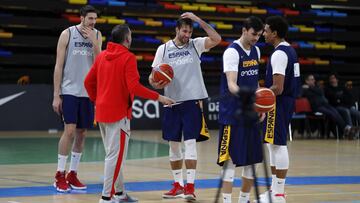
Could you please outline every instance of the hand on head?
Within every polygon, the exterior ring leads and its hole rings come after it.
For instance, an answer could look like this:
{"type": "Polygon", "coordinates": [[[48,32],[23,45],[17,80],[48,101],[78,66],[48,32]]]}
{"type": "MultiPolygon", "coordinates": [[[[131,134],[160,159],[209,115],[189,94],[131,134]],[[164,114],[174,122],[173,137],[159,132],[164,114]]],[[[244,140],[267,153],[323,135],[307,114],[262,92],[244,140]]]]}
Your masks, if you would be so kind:
{"type": "Polygon", "coordinates": [[[182,14],[181,13],[181,18],[188,18],[196,22],[199,20],[199,17],[194,14],[195,13],[190,12],[186,12],[182,14]]]}

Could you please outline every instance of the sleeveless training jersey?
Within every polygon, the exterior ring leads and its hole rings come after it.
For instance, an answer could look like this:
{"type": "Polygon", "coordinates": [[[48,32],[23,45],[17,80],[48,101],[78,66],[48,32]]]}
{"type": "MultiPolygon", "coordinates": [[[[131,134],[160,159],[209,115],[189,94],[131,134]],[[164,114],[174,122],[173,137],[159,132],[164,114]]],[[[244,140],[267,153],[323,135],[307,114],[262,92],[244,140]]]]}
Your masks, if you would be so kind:
{"type": "MultiPolygon", "coordinates": [[[[239,56],[238,74],[237,79],[237,84],[240,88],[243,87],[247,87],[255,90],[258,86],[259,62],[258,63],[259,58],[257,50],[255,46],[251,46],[251,50],[249,56],[237,43],[233,43],[228,46],[228,48],[234,48],[238,52],[239,56]]],[[[223,98],[219,103],[219,123],[227,125],[235,125],[239,124],[239,120],[236,117],[235,113],[240,107],[239,98],[237,98],[230,93],[228,89],[226,74],[223,72],[221,76],[220,93],[223,98]]]]}
{"type": "MultiPolygon", "coordinates": [[[[69,28],[68,27],[70,34],[66,54],[64,65],[63,76],[61,86],[61,95],[71,95],[79,97],[88,97],[87,93],[84,86],[84,80],[93,63],[94,59],[94,54],[92,42],[88,38],[85,39],[75,25],[69,28]]],[[[96,29],[97,34],[98,36],[98,32],[96,29]]]]}
{"type": "MultiPolygon", "coordinates": [[[[300,71],[297,54],[296,53],[294,49],[290,46],[288,46],[280,44],[279,46],[275,48],[274,52],[278,50],[284,51],[287,56],[288,60],[287,66],[285,72],[284,88],[282,93],[283,94],[276,96],[280,98],[285,96],[288,97],[296,98],[298,96],[300,89],[300,71]]],[[[267,65],[265,82],[265,86],[268,88],[272,86],[273,82],[273,69],[271,65],[271,57],[268,64],[267,62],[267,65]]]]}
{"type": "Polygon", "coordinates": [[[204,83],[200,64],[201,62],[200,57],[195,47],[194,43],[194,39],[190,39],[188,44],[181,48],[177,47],[172,39],[166,43],[164,49],[165,47],[162,63],[166,63],[173,67],[174,73],[174,77],[172,81],[169,85],[165,87],[165,95],[173,99],[177,102],[202,99],[207,98],[208,96],[204,83]]]}
{"type": "MultiPolygon", "coordinates": [[[[289,124],[291,120],[294,109],[295,104],[295,100],[299,93],[300,89],[300,69],[297,55],[294,49],[290,46],[284,44],[280,44],[274,51],[280,50],[284,52],[288,59],[287,65],[285,71],[285,77],[283,91],[281,95],[276,96],[276,100],[275,107],[270,111],[266,115],[264,122],[265,141],[271,144],[280,145],[286,145],[288,129],[289,124]]],[[[265,82],[265,86],[268,88],[273,85],[273,68],[271,64],[271,60],[272,54],[267,65],[266,75],[265,82]]]]}

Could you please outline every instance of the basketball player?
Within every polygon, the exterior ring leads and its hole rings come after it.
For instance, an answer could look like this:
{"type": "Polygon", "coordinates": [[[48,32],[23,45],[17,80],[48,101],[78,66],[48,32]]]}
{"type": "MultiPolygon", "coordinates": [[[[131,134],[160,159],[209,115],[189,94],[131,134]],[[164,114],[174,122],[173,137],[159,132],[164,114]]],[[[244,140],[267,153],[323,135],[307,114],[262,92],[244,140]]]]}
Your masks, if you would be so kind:
{"type": "MultiPolygon", "coordinates": [[[[288,25],[285,19],[279,16],[271,16],[266,19],[266,23],[263,34],[265,38],[265,41],[275,47],[274,51],[271,55],[267,64],[266,76],[265,81],[265,86],[271,89],[276,94],[276,103],[275,108],[266,114],[264,125],[265,141],[268,145],[272,175],[271,195],[274,203],[284,203],[286,202],[284,190],[285,180],[289,165],[289,158],[287,146],[287,137],[288,127],[291,120],[294,109],[295,101],[296,97],[299,93],[300,89],[300,69],[296,52],[285,39],[288,29],[288,25]]],[[[260,202],[269,202],[268,193],[261,195],[260,202]]]]}
{"type": "Polygon", "coordinates": [[[106,50],[100,53],[85,79],[85,87],[90,97],[91,101],[95,102],[96,110],[96,120],[98,121],[106,153],[105,159],[104,180],[104,184],[101,198],[99,203],[109,203],[114,202],[112,199],[113,195],[116,202],[136,202],[138,201],[124,192],[124,184],[123,169],[126,158],[128,142],[130,137],[130,122],[132,110],[132,103],[135,95],[141,97],[158,101],[166,105],[171,105],[174,101],[142,86],[139,82],[140,77],[137,69],[136,58],[129,50],[131,43],[131,32],[128,25],[116,25],[111,32],[111,37],[112,41],[107,44],[106,50]]]}
{"type": "Polygon", "coordinates": [[[174,75],[172,82],[168,84],[163,81],[155,83],[150,74],[149,78],[149,82],[154,88],[159,89],[165,88],[165,95],[175,100],[178,103],[170,108],[166,107],[163,112],[163,120],[162,124],[163,138],[168,141],[170,146],[169,155],[172,172],[175,181],[171,190],[163,195],[164,198],[171,198],[184,197],[189,200],[195,200],[194,187],[197,160],[196,143],[197,140],[207,139],[208,133],[205,129],[206,127],[202,117],[201,100],[207,98],[208,96],[203,80],[200,63],[200,57],[202,53],[217,45],[221,40],[220,35],[209,25],[197,16],[189,12],[182,14],[177,21],[175,38],[158,47],[152,66],[155,67],[161,63],[166,63],[173,67],[174,75]],[[193,21],[197,22],[203,30],[207,33],[208,37],[200,37],[193,39],[191,38],[193,31],[193,21]],[[187,183],[184,187],[183,179],[182,168],[184,158],[187,171],[187,183]],[[186,153],[182,154],[182,147],[181,142],[183,138],[186,153]],[[202,135],[199,134],[203,131],[202,135]]]}
{"type": "Polygon", "coordinates": [[[54,89],[53,108],[56,113],[62,116],[65,125],[64,130],[59,142],[58,149],[58,165],[54,185],[59,192],[65,192],[70,190],[70,186],[73,189],[86,189],[86,186],[77,179],[77,172],[82,152],[84,145],[84,141],[87,128],[91,128],[93,123],[93,105],[90,101],[83,85],[84,79],[93,62],[96,55],[100,53],[102,42],[101,32],[94,28],[97,17],[97,10],[93,7],[88,5],[81,8],[80,13],[81,23],[75,26],[70,27],[63,31],[60,36],[58,41],[56,63],[54,73],[54,89]],[[66,177],[65,168],[69,151],[71,144],[72,146],[71,159],[69,171],[66,177]]]}
{"type": "MultiPolygon", "coordinates": [[[[250,198],[250,192],[253,182],[253,175],[251,165],[262,162],[262,141],[259,131],[259,124],[256,120],[250,123],[244,120],[245,116],[235,114],[240,108],[238,95],[241,88],[257,89],[258,84],[260,52],[259,48],[255,45],[261,36],[263,31],[264,25],[258,17],[252,16],[244,20],[242,34],[240,38],[229,45],[223,55],[223,73],[221,77],[221,93],[226,99],[220,100],[219,109],[219,121],[220,125],[219,134],[218,164],[223,166],[222,174],[223,180],[222,189],[223,203],[231,203],[231,197],[233,182],[235,174],[235,167],[240,166],[244,166],[242,176],[242,186],[238,203],[247,203],[250,198]]],[[[261,119],[266,115],[262,114],[261,119]]]]}

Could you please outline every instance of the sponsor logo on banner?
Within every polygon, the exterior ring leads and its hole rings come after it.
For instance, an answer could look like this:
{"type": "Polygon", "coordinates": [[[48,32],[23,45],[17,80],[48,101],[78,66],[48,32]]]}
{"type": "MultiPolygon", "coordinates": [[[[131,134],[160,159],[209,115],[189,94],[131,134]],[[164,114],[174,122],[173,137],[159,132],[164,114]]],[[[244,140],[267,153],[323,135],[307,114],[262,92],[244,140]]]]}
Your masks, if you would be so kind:
{"type": "Polygon", "coordinates": [[[158,101],[148,100],[142,100],[136,99],[133,101],[132,110],[133,108],[132,116],[135,118],[139,119],[143,118],[150,119],[159,119],[160,117],[159,103],[158,101]]]}
{"type": "Polygon", "coordinates": [[[219,108],[219,102],[209,102],[208,105],[208,120],[211,121],[216,121],[218,120],[219,108]]]}

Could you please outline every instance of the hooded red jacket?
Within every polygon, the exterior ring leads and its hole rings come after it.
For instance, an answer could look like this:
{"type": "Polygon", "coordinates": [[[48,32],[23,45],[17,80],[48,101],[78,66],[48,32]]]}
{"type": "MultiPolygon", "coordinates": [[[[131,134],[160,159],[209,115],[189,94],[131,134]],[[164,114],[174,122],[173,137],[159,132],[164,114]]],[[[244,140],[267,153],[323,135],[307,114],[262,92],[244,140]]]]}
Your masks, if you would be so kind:
{"type": "Polygon", "coordinates": [[[140,78],[137,67],[137,63],[135,55],[122,45],[115,43],[109,42],[106,49],[99,54],[85,79],[84,84],[89,96],[90,100],[94,102],[96,107],[95,113],[95,117],[98,122],[116,122],[126,117],[131,119],[132,107],[132,102],[134,98],[134,95],[148,99],[157,100],[159,96],[158,93],[147,88],[140,84],[139,80],[140,78]]]}

